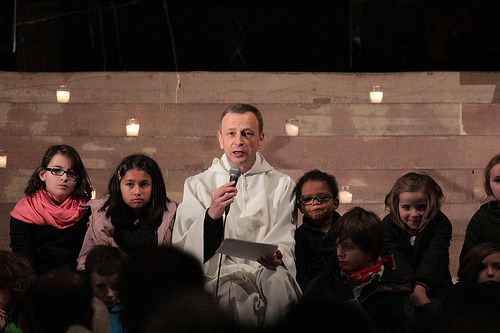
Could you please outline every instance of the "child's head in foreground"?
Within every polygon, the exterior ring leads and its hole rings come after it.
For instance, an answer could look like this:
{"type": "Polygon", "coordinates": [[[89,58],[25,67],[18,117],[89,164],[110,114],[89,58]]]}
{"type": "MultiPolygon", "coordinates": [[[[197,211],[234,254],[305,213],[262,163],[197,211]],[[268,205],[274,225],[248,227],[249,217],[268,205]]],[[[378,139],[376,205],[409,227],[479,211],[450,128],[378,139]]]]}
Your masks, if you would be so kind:
{"type": "Polygon", "coordinates": [[[112,308],[120,300],[117,291],[117,285],[121,268],[127,260],[127,256],[124,251],[119,248],[108,245],[96,245],[89,253],[86,259],[85,266],[87,272],[91,279],[94,292],[96,297],[103,301],[108,308],[112,308]]]}

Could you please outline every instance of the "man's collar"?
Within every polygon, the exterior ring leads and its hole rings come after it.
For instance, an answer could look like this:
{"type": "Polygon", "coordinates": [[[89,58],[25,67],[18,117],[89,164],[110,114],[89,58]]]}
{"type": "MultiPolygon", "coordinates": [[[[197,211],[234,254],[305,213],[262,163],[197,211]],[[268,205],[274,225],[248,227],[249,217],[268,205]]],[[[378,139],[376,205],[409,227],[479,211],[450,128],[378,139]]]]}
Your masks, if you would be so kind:
{"type": "MultiPolygon", "coordinates": [[[[257,152],[256,157],[256,159],[252,167],[246,172],[244,173],[251,173],[262,164],[263,158],[263,156],[259,153],[261,152],[257,152]]],[[[222,166],[228,173],[231,166],[232,165],[230,165],[227,157],[226,154],[223,154],[220,160],[222,161],[222,166]]]]}

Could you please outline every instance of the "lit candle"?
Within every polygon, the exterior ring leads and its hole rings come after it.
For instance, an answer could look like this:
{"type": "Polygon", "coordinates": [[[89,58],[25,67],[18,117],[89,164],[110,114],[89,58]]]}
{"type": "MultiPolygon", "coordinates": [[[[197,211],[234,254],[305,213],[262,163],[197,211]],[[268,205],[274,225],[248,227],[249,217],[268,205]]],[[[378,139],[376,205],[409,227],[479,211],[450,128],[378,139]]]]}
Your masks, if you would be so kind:
{"type": "Polygon", "coordinates": [[[342,203],[352,203],[352,194],[350,191],[350,190],[349,186],[343,186],[340,192],[339,193],[339,202],[342,203]]]}
{"type": "Polygon", "coordinates": [[[127,122],[126,128],[127,136],[138,136],[139,130],[140,124],[139,126],[139,121],[136,119],[129,119],[127,122]]]}
{"type": "Polygon", "coordinates": [[[382,91],[380,86],[373,86],[372,90],[370,93],[370,99],[371,103],[382,103],[383,95],[383,91],[382,91]]]}
{"type": "Polygon", "coordinates": [[[94,189],[91,193],[91,199],[95,199],[96,197],[96,192],[94,189]]]}
{"type": "Polygon", "coordinates": [[[298,120],[296,119],[287,119],[285,124],[286,134],[288,136],[297,136],[298,134],[299,129],[298,124],[298,120]]]}
{"type": "Polygon", "coordinates": [[[57,102],[60,103],[68,103],[70,99],[70,94],[69,87],[67,86],[58,86],[57,90],[56,91],[57,102]]]}
{"type": "Polygon", "coordinates": [[[0,155],[0,168],[6,168],[7,162],[7,155],[0,155]]]}

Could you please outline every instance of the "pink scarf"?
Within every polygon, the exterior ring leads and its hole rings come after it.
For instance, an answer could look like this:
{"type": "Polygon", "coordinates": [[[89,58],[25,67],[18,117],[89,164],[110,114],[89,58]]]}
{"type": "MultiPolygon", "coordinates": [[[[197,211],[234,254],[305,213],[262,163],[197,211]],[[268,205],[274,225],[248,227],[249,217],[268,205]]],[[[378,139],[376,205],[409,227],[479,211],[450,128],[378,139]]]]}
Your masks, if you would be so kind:
{"type": "Polygon", "coordinates": [[[387,265],[389,268],[394,269],[395,265],[392,255],[387,255],[389,256],[379,257],[374,266],[369,267],[359,271],[348,271],[343,268],[341,264],[339,264],[342,271],[347,274],[352,281],[357,284],[368,282],[373,274],[380,272],[382,265],[387,265]]]}
{"type": "Polygon", "coordinates": [[[70,227],[80,220],[86,213],[88,208],[83,206],[87,201],[78,198],[74,195],[70,195],[62,204],[56,205],[45,190],[41,189],[31,196],[26,196],[19,201],[11,212],[11,216],[17,219],[30,224],[45,225],[49,225],[59,229],[64,229],[70,227]]]}

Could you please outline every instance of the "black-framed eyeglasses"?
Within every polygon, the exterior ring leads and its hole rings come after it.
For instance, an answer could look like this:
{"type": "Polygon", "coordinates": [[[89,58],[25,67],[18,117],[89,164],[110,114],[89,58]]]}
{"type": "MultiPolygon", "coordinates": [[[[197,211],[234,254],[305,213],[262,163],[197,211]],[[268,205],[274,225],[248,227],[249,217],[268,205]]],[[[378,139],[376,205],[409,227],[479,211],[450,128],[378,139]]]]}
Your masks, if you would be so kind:
{"type": "Polygon", "coordinates": [[[327,202],[334,197],[333,196],[332,194],[320,194],[322,195],[314,196],[305,196],[300,198],[299,201],[301,203],[304,205],[312,205],[315,199],[318,203],[322,204],[327,202]]]}
{"type": "Polygon", "coordinates": [[[62,176],[66,173],[69,180],[73,180],[73,181],[77,179],[79,175],[74,171],[72,170],[66,171],[62,169],[56,168],[46,168],[43,170],[50,171],[52,175],[58,176],[62,176]]]}

